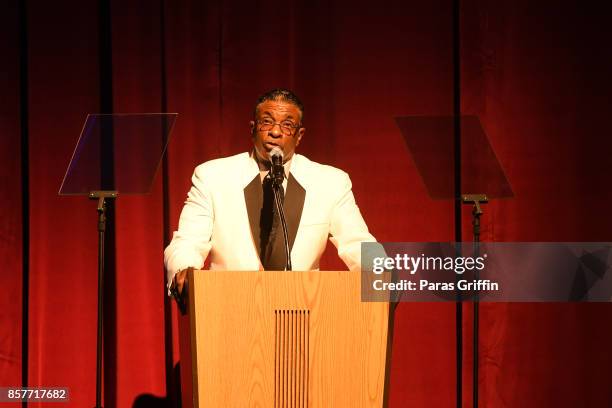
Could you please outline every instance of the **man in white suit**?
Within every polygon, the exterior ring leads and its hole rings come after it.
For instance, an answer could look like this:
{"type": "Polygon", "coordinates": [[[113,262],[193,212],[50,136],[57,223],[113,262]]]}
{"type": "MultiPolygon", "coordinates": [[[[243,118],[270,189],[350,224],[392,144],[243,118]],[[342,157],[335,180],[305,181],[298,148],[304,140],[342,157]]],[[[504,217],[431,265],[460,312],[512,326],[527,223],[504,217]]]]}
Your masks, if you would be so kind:
{"type": "Polygon", "coordinates": [[[336,168],[311,161],[295,152],[305,133],[302,123],[304,109],[302,103],[290,90],[276,89],[260,96],[255,107],[255,120],[250,122],[254,148],[252,152],[209,161],[198,166],[193,174],[191,187],[180,217],[178,230],[164,253],[169,285],[174,294],[181,293],[187,269],[201,269],[210,255],[210,269],[237,270],[285,270],[284,236],[276,219],[268,173],[270,169],[269,152],[277,146],[284,152],[283,165],[286,177],[283,183],[284,195],[284,209],[287,226],[292,270],[318,270],[320,258],[325,248],[328,237],[337,248],[339,256],[351,270],[361,269],[360,242],[374,242],[355,202],[349,177],[346,173],[336,168]]]}

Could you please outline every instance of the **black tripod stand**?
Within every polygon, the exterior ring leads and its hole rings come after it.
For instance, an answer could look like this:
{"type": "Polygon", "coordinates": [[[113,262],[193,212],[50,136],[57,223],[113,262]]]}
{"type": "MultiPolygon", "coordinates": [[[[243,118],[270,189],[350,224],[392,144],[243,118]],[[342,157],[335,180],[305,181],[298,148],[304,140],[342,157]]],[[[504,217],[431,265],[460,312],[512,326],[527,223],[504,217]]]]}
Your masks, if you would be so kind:
{"type": "Polygon", "coordinates": [[[98,199],[98,204],[97,208],[98,216],[98,222],[97,226],[98,234],[98,296],[97,337],[96,374],[96,403],[95,408],[102,408],[101,402],[102,380],[102,365],[103,343],[103,306],[104,284],[104,249],[106,225],[106,199],[115,199],[117,196],[117,191],[94,191],[89,193],[89,198],[93,200],[98,199]]]}
{"type": "MultiPolygon", "coordinates": [[[[473,256],[478,258],[480,251],[480,218],[483,213],[480,204],[488,203],[488,197],[484,194],[466,194],[461,196],[463,204],[473,205],[472,212],[473,240],[473,256]]],[[[479,297],[477,292],[473,300],[473,387],[473,406],[478,407],[478,368],[479,360],[478,355],[479,337],[479,297]]],[[[475,269],[475,279],[478,280],[479,271],[475,269]]]]}

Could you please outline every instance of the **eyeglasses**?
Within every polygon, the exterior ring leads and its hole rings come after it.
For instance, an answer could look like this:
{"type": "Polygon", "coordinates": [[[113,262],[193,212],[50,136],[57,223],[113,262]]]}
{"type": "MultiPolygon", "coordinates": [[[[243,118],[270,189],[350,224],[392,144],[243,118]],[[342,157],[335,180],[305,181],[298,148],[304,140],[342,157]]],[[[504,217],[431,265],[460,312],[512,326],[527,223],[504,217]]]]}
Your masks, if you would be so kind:
{"type": "Polygon", "coordinates": [[[283,134],[288,135],[292,134],[295,130],[301,127],[301,125],[297,125],[293,123],[293,122],[289,120],[285,120],[280,122],[275,121],[270,118],[264,118],[256,121],[259,126],[259,130],[263,131],[267,131],[272,129],[278,124],[280,129],[283,134]]]}

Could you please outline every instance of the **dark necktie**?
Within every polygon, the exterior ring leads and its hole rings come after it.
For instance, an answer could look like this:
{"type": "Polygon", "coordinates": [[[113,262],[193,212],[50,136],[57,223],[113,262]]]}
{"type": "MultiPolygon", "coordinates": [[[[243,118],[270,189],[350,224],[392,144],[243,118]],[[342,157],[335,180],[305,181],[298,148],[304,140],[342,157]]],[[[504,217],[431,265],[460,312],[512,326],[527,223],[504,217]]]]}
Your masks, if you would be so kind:
{"type": "MultiPolygon", "coordinates": [[[[260,217],[260,259],[265,270],[284,270],[286,261],[284,250],[284,240],[280,218],[274,200],[274,194],[271,177],[266,176],[262,184],[263,192],[263,204],[260,217]]],[[[280,191],[281,205],[284,203],[284,191],[281,187],[280,191]]]]}

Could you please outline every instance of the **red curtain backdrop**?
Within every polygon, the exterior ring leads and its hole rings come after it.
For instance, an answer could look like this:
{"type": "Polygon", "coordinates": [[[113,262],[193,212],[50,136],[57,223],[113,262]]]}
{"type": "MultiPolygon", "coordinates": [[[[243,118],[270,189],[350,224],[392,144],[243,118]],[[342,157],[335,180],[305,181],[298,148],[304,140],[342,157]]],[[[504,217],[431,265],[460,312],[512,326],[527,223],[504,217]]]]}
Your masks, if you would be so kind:
{"type": "MultiPolygon", "coordinates": [[[[117,406],[129,406],[138,394],[147,393],[159,396],[164,396],[166,386],[164,356],[164,288],[160,286],[164,276],[162,251],[164,239],[163,218],[162,176],[158,175],[149,195],[124,196],[116,202],[116,354],[116,383],[110,385],[116,387],[115,397],[117,406]]],[[[115,112],[158,112],[162,110],[162,65],[161,8],[159,3],[143,1],[111,1],[112,61],[113,108],[115,112]]],[[[134,151],[135,160],[139,154],[134,151]]]]}
{"type": "MultiPolygon", "coordinates": [[[[592,5],[587,6],[577,1],[548,2],[495,2],[471,0],[462,2],[462,109],[464,113],[478,115],[515,192],[515,198],[493,202],[486,210],[485,236],[488,241],[610,241],[612,234],[612,219],[606,209],[612,202],[611,190],[606,185],[612,169],[608,159],[612,86],[605,73],[612,69],[612,57],[607,50],[611,36],[604,10],[592,5]]],[[[482,304],[480,318],[480,402],[482,406],[601,407],[612,405],[612,381],[609,368],[612,364],[612,354],[606,349],[612,338],[612,329],[603,322],[612,317],[612,303],[600,304],[482,304]]],[[[468,363],[463,378],[471,380],[471,367],[468,363]]],[[[464,329],[469,330],[471,323],[469,315],[464,329]]],[[[470,239],[466,227],[463,237],[470,239]]]]}
{"type": "MultiPolygon", "coordinates": [[[[95,399],[97,245],[95,204],[84,197],[58,197],[57,192],[86,114],[108,109],[109,99],[114,112],[179,112],[164,166],[158,173],[150,195],[118,197],[115,210],[111,270],[108,281],[104,407],[132,407],[147,396],[173,407],[174,366],[179,362],[176,309],[165,296],[162,250],[177,224],[194,166],[204,161],[245,151],[250,147],[249,123],[256,97],[272,87],[290,87],[304,100],[306,134],[299,151],[312,159],[339,167],[350,173],[356,199],[372,232],[380,241],[453,241],[455,234],[454,202],[430,199],[393,118],[404,115],[452,115],[455,92],[460,91],[462,114],[477,114],[516,195],[485,206],[483,239],[489,241],[612,241],[609,148],[611,95],[608,77],[612,67],[605,13],[576,1],[548,2],[464,0],[460,4],[460,60],[453,59],[453,0],[372,2],[310,1],[163,1],[25,2],[25,18],[19,18],[18,1],[11,0],[0,18],[3,96],[0,100],[2,222],[0,251],[5,261],[0,308],[0,386],[21,385],[22,372],[28,371],[28,386],[69,386],[72,396],[67,406],[92,406],[95,399]],[[22,350],[22,324],[28,328],[27,350],[22,350]],[[460,84],[453,77],[455,62],[462,68],[460,84]],[[112,41],[109,53],[100,44],[105,35],[112,41]],[[108,19],[100,11],[103,4],[111,4],[108,19]],[[20,176],[24,162],[29,170],[26,182],[20,176]],[[22,293],[29,308],[22,314],[22,293]]],[[[482,407],[602,407],[612,405],[610,303],[602,304],[482,304],[480,309],[479,402],[482,407]]],[[[393,407],[457,407],[457,369],[455,304],[401,304],[396,311],[389,403],[393,407]]],[[[465,304],[463,324],[462,406],[472,406],[472,306],[465,304]]],[[[343,269],[330,243],[320,266],[324,269],[343,269]]],[[[463,216],[464,239],[471,240],[468,209],[463,216]]]]}
{"type": "Polygon", "coordinates": [[[28,63],[27,72],[28,96],[29,181],[21,187],[28,189],[30,194],[29,217],[29,314],[21,321],[29,326],[28,351],[28,386],[65,386],[70,388],[72,406],[87,406],[95,402],[95,360],[97,277],[97,239],[95,207],[84,197],[59,197],[58,193],[65,171],[87,113],[99,111],[97,6],[90,2],[72,2],[68,10],[53,3],[43,2],[27,3],[26,27],[27,31],[27,50],[28,63]]]}
{"type": "MultiPolygon", "coordinates": [[[[22,247],[23,238],[22,225],[21,147],[20,94],[19,34],[19,10],[16,2],[10,2],[0,15],[0,53],[5,61],[11,61],[11,63],[2,62],[2,75],[0,75],[0,88],[2,92],[0,99],[0,161],[2,165],[2,176],[0,176],[0,196],[2,200],[0,207],[1,220],[0,227],[0,257],[4,260],[0,293],[0,384],[21,384],[22,372],[22,264],[23,260],[22,247]]],[[[10,408],[14,408],[18,404],[6,404],[10,408]]]]}

